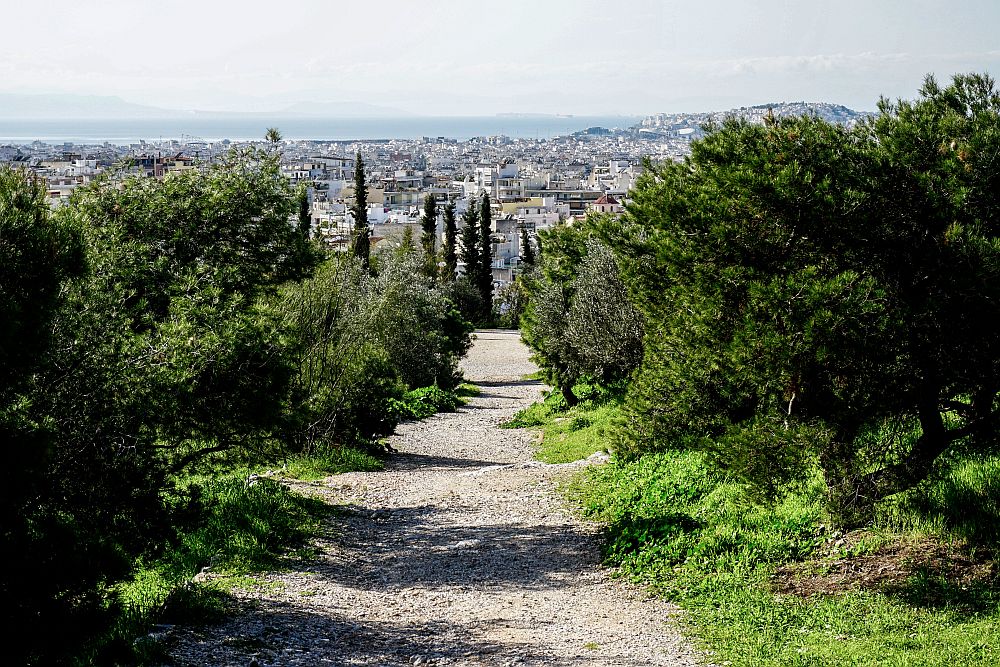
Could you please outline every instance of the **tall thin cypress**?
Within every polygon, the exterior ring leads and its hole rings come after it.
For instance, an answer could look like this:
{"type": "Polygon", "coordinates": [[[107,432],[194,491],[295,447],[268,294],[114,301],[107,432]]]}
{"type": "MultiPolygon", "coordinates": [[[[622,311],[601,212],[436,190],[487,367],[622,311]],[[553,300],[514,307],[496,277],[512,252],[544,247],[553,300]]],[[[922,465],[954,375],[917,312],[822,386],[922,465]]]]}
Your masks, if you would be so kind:
{"type": "Polygon", "coordinates": [[[308,193],[308,189],[305,185],[301,185],[298,190],[297,194],[298,216],[298,228],[300,233],[304,239],[310,238],[310,232],[312,224],[311,215],[311,208],[308,193]]]}
{"type": "Polygon", "coordinates": [[[436,248],[437,210],[435,197],[431,194],[427,194],[424,201],[424,209],[421,221],[422,232],[421,237],[421,243],[424,253],[424,271],[428,278],[434,279],[437,273],[436,248]]]}
{"type": "Polygon", "coordinates": [[[444,238],[443,259],[444,265],[442,269],[441,278],[443,282],[449,282],[454,281],[457,267],[457,253],[456,248],[458,235],[455,214],[455,205],[452,201],[445,206],[443,216],[445,240],[444,238]]]}
{"type": "Polygon", "coordinates": [[[522,226],[520,230],[520,251],[521,261],[526,271],[532,269],[535,263],[535,252],[533,247],[526,227],[522,226]]]}
{"type": "Polygon", "coordinates": [[[351,208],[354,218],[354,224],[352,248],[354,255],[360,259],[365,267],[369,266],[370,254],[370,233],[367,218],[367,189],[364,165],[360,152],[356,156],[356,164],[354,174],[355,203],[351,208]]]}
{"type": "Polygon", "coordinates": [[[479,216],[477,207],[471,206],[463,215],[464,224],[461,234],[461,258],[465,266],[465,277],[473,286],[477,285],[477,279],[480,272],[480,254],[479,250],[480,236],[478,225],[479,216]]]}
{"type": "Polygon", "coordinates": [[[479,271],[476,284],[483,301],[483,321],[490,319],[492,315],[493,285],[492,264],[493,260],[492,241],[492,214],[489,193],[484,190],[480,202],[479,229],[479,271]]]}

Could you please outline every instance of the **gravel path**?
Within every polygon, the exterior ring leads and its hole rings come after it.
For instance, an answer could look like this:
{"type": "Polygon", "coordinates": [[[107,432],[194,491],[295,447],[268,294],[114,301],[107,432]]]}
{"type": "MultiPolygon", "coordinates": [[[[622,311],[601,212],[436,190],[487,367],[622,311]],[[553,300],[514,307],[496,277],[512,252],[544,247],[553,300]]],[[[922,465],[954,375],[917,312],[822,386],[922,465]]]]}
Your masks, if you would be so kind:
{"type": "Polygon", "coordinates": [[[586,666],[695,665],[696,661],[671,621],[677,609],[609,576],[599,564],[599,528],[574,516],[554,489],[566,474],[584,464],[546,465],[532,461],[533,432],[497,429],[497,425],[540,397],[541,384],[521,379],[535,370],[516,332],[483,331],[463,365],[466,378],[480,386],[482,392],[460,411],[401,426],[390,442],[398,451],[384,472],[343,474],[312,484],[294,484],[301,490],[347,506],[345,512],[333,517],[330,535],[318,540],[319,558],[296,571],[266,575],[269,586],[242,594],[244,611],[221,625],[177,632],[171,647],[173,665],[561,665],[586,666]]]}

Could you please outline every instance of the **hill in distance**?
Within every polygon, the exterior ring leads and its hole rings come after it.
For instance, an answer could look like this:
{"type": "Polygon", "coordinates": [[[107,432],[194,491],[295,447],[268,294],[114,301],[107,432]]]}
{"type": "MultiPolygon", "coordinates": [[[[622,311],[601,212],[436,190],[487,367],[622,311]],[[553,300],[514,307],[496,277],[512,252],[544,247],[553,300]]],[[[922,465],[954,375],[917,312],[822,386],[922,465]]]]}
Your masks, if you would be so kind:
{"type": "Polygon", "coordinates": [[[647,116],[636,128],[649,131],[676,131],[688,128],[699,128],[708,123],[720,123],[729,118],[733,118],[762,123],[767,116],[773,114],[776,118],[807,115],[814,115],[829,122],[850,126],[871,115],[871,112],[859,112],[842,105],[823,102],[779,102],[736,108],[725,111],[690,113],[664,113],[647,116]]]}
{"type": "Polygon", "coordinates": [[[274,118],[294,118],[303,117],[326,118],[352,118],[403,117],[413,115],[400,109],[358,102],[300,102],[271,112],[230,112],[170,109],[130,103],[117,96],[104,96],[65,94],[32,94],[0,93],[0,119],[13,120],[67,120],[98,119],[107,120],[205,118],[238,118],[251,116],[274,118]]]}

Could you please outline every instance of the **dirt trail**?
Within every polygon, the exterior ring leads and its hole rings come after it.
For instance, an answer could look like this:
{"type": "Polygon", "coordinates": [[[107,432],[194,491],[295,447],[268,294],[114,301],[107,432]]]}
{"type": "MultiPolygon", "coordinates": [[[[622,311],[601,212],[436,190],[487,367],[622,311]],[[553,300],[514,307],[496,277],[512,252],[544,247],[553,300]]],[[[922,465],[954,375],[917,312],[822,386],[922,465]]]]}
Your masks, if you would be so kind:
{"type": "Polygon", "coordinates": [[[463,365],[466,378],[480,386],[482,392],[460,411],[401,426],[390,442],[399,451],[383,472],[343,474],[300,488],[348,508],[333,519],[329,536],[318,540],[319,559],[296,571],[266,575],[272,586],[244,594],[245,610],[222,625],[177,633],[170,657],[174,665],[559,665],[588,666],[693,665],[697,663],[672,622],[676,609],[610,577],[600,566],[597,527],[574,516],[555,490],[560,478],[583,463],[555,466],[533,462],[531,432],[497,429],[497,425],[540,397],[541,384],[521,379],[535,370],[516,333],[483,331],[463,365]]]}

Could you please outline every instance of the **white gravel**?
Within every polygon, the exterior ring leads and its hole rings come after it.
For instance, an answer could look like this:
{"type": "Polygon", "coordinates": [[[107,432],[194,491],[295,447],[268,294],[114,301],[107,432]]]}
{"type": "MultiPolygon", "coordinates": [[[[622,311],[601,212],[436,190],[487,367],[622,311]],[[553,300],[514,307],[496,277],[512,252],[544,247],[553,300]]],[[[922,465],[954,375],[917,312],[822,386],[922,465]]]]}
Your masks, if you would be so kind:
{"type": "Polygon", "coordinates": [[[676,608],[610,576],[599,564],[599,527],[575,516],[555,490],[561,477],[583,464],[545,465],[532,461],[533,432],[500,429],[496,426],[539,398],[543,385],[522,378],[535,370],[516,332],[481,331],[463,367],[467,379],[479,385],[482,393],[460,411],[402,425],[390,442],[398,451],[384,472],[343,474],[312,484],[291,484],[347,508],[332,519],[329,535],[318,540],[319,558],[293,571],[264,575],[269,586],[241,593],[242,612],[224,623],[196,630],[177,629],[171,641],[170,665],[563,665],[584,666],[695,665],[696,658],[675,627],[676,608]]]}

